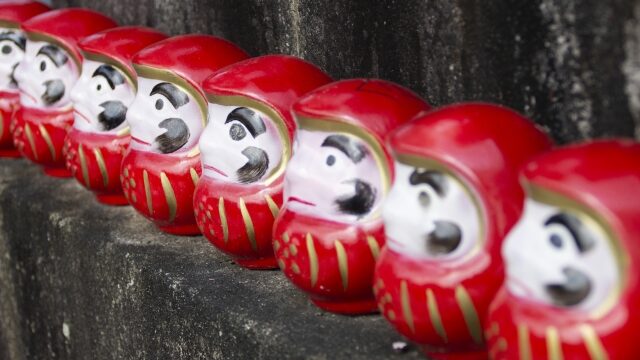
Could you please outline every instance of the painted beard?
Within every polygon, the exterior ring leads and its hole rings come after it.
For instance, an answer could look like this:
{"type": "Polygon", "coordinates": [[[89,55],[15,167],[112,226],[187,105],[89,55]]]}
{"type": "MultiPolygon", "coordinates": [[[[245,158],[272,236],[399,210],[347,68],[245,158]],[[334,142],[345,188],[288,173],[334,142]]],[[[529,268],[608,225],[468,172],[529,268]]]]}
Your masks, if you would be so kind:
{"type": "Polygon", "coordinates": [[[166,132],[158,136],[154,141],[157,145],[159,151],[165,154],[174,152],[178,150],[186,144],[190,137],[189,129],[184,121],[179,118],[169,118],[160,122],[159,127],[166,129],[166,132]]]}
{"type": "Polygon", "coordinates": [[[49,80],[44,82],[43,84],[46,88],[44,94],[40,97],[46,105],[51,105],[55,103],[61,99],[64,95],[66,89],[64,84],[61,80],[57,79],[55,80],[49,80]]]}
{"type": "Polygon", "coordinates": [[[242,152],[248,159],[247,163],[237,170],[236,174],[238,182],[243,184],[247,184],[255,182],[262,178],[268,169],[269,163],[268,157],[265,151],[251,146],[244,149],[242,152]]]}
{"type": "Polygon", "coordinates": [[[426,235],[426,245],[430,254],[437,255],[445,255],[454,251],[460,244],[462,240],[462,233],[458,225],[448,221],[434,221],[435,229],[426,235]]]}
{"type": "Polygon", "coordinates": [[[354,215],[361,217],[367,214],[371,209],[375,201],[375,197],[376,193],[370,184],[358,179],[352,180],[355,185],[355,194],[352,196],[338,198],[335,202],[342,213],[354,215]]]}
{"type": "Polygon", "coordinates": [[[116,128],[125,121],[126,117],[127,108],[122,102],[118,101],[106,101],[99,105],[105,109],[98,116],[98,120],[102,126],[104,131],[108,131],[116,128]]]}
{"type": "Polygon", "coordinates": [[[561,270],[565,276],[566,280],[565,282],[546,285],[546,291],[556,306],[568,307],[579,304],[582,301],[588,296],[591,291],[591,282],[586,274],[572,267],[566,267],[561,270]]]}

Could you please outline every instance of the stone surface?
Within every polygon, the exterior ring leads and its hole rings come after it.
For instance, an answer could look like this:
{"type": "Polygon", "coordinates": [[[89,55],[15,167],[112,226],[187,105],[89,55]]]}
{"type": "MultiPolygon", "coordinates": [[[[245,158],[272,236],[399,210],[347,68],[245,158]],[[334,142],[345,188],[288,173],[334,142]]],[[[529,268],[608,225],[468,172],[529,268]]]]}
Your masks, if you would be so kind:
{"type": "Polygon", "coordinates": [[[342,358],[367,359],[407,359],[420,358],[415,350],[400,354],[394,352],[393,343],[402,340],[380,316],[345,317],[321,312],[287,282],[279,271],[248,271],[240,268],[218,252],[202,237],[179,237],[162,234],[129,207],[109,207],[98,204],[89,193],[73,181],[45,177],[39,169],[21,160],[0,160],[0,359],[272,359],[295,358],[329,359],[342,358]]]}
{"type": "Polygon", "coordinates": [[[53,0],[56,6],[85,6],[107,13],[123,24],[140,24],[152,26],[172,34],[200,32],[222,36],[237,43],[252,54],[285,53],[297,55],[317,64],[336,78],[378,77],[398,82],[412,89],[437,106],[464,100],[480,100],[501,103],[521,111],[546,128],[557,141],[566,142],[598,137],[633,136],[640,130],[640,0],[634,0],[379,0],[216,0],[138,0],[134,2],[115,0],[53,0]]]}

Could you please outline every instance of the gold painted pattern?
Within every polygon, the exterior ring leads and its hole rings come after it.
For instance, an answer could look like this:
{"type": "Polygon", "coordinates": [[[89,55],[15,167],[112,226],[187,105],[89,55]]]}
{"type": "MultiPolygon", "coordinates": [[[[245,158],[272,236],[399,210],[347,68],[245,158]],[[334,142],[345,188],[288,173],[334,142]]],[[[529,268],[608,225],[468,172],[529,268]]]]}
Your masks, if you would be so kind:
{"type": "Polygon", "coordinates": [[[224,198],[220,197],[218,203],[218,208],[219,216],[221,221],[221,225],[223,232],[223,238],[225,245],[228,241],[229,232],[228,227],[227,218],[225,209],[224,198]]]}
{"type": "Polygon", "coordinates": [[[190,173],[192,181],[195,187],[196,185],[197,187],[198,180],[199,182],[199,177],[196,170],[194,168],[190,168],[190,173]]]}
{"type": "Polygon", "coordinates": [[[78,155],[82,173],[85,184],[88,188],[90,186],[90,182],[87,164],[85,154],[81,144],[78,147],[78,155]]]}
{"type": "Polygon", "coordinates": [[[476,344],[482,344],[483,342],[482,329],[480,321],[476,310],[472,300],[469,295],[464,286],[459,285],[455,291],[456,302],[461,310],[470,334],[476,344]]]}
{"type": "Polygon", "coordinates": [[[311,279],[311,286],[313,287],[316,285],[318,276],[319,267],[318,258],[314,244],[314,241],[310,233],[307,233],[306,238],[306,244],[309,260],[310,271],[311,279]]]}
{"type": "Polygon", "coordinates": [[[164,193],[166,202],[169,209],[169,220],[170,222],[174,220],[176,215],[177,209],[177,201],[171,184],[167,176],[164,172],[161,172],[160,177],[161,183],[164,193]]]}
{"type": "Polygon", "coordinates": [[[563,355],[561,345],[558,332],[555,327],[548,327],[546,331],[546,342],[548,357],[549,360],[563,360],[563,355]]]}
{"type": "Polygon", "coordinates": [[[57,155],[56,157],[56,152],[52,141],[48,132],[42,123],[40,126],[39,124],[39,128],[41,135],[46,143],[51,155],[52,158],[55,162],[57,155]]]}
{"type": "Polygon", "coordinates": [[[346,252],[343,245],[339,240],[334,240],[334,244],[338,261],[339,269],[343,286],[343,290],[346,291],[348,287],[348,260],[346,252]]]}
{"type": "Polygon", "coordinates": [[[38,154],[36,150],[35,142],[32,131],[29,125],[30,124],[25,124],[24,128],[25,134],[30,145],[33,154],[35,159],[38,160],[38,154]]]}
{"type": "Polygon", "coordinates": [[[369,235],[365,238],[367,238],[367,242],[368,244],[374,260],[377,260],[380,250],[379,245],[374,236],[369,235]]]}
{"type": "Polygon", "coordinates": [[[521,360],[532,360],[532,356],[531,347],[528,329],[525,324],[521,324],[517,326],[518,337],[519,351],[519,355],[521,360]]]}
{"type": "Polygon", "coordinates": [[[285,243],[289,243],[290,240],[289,235],[288,233],[284,233],[283,238],[283,239],[285,243]]]}
{"type": "Polygon", "coordinates": [[[265,200],[266,201],[274,219],[276,219],[279,213],[279,209],[275,202],[269,194],[265,194],[264,196],[265,200]]]}
{"type": "Polygon", "coordinates": [[[587,325],[581,325],[580,329],[585,345],[590,356],[591,360],[607,360],[609,359],[608,355],[603,346],[600,339],[595,331],[591,326],[587,325]]]}
{"type": "Polygon", "coordinates": [[[259,251],[256,242],[254,226],[249,212],[248,211],[244,199],[240,198],[239,202],[239,206],[244,223],[246,232],[252,249],[255,252],[259,251]]]}
{"type": "Polygon", "coordinates": [[[489,351],[489,359],[494,359],[498,353],[503,352],[507,350],[507,343],[505,339],[503,338],[499,338],[489,351]]]}
{"type": "MultiPolygon", "coordinates": [[[[153,213],[153,206],[152,202],[151,191],[149,181],[148,173],[145,168],[145,170],[143,170],[143,182],[148,211],[151,216],[153,213]]],[[[126,176],[127,169],[125,169],[125,174],[126,176]]]]}
{"type": "Polygon", "coordinates": [[[434,293],[430,288],[426,290],[428,313],[435,330],[442,339],[446,344],[448,341],[446,331],[444,327],[440,313],[434,293]]]}
{"type": "Polygon", "coordinates": [[[400,285],[401,297],[401,303],[403,315],[405,321],[413,333],[415,333],[414,319],[410,303],[407,284],[405,280],[402,280],[400,285]]]}
{"type": "Polygon", "coordinates": [[[94,155],[100,172],[103,179],[103,184],[106,188],[108,186],[109,180],[105,162],[102,154],[99,148],[95,148],[94,151],[94,155]]]}

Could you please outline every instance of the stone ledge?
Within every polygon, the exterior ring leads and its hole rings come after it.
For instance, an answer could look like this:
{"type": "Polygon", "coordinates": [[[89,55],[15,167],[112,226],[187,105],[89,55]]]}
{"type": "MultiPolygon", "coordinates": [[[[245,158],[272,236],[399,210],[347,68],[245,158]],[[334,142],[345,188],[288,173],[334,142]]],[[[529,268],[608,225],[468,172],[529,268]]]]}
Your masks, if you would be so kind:
{"type": "Polygon", "coordinates": [[[411,359],[421,357],[415,349],[401,354],[393,353],[392,342],[402,340],[380,316],[347,317],[324,313],[313,306],[276,271],[257,272],[241,269],[217,251],[202,237],[176,237],[161,233],[129,207],[114,208],[101,205],[75,181],[55,179],[44,176],[39,169],[23,160],[0,160],[0,359],[44,358],[98,359],[147,358],[151,359],[314,358],[411,359]]]}

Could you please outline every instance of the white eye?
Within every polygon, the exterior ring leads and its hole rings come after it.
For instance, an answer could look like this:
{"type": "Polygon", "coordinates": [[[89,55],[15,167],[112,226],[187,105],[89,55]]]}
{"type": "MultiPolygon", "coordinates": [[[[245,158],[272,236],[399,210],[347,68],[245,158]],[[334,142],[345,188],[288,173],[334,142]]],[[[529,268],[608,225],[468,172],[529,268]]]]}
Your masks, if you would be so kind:
{"type": "Polygon", "coordinates": [[[111,89],[109,84],[105,78],[101,76],[97,76],[93,78],[92,78],[90,87],[94,93],[98,94],[102,94],[110,90],[111,89]]]}

